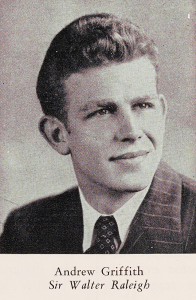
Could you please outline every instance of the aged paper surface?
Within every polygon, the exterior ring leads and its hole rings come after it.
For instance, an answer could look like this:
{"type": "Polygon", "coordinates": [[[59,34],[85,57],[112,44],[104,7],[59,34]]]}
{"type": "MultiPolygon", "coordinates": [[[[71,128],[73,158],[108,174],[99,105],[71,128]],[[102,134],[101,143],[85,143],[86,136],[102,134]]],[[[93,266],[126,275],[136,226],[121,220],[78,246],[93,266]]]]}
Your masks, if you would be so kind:
{"type": "MultiPolygon", "coordinates": [[[[4,221],[11,210],[29,202],[49,195],[59,193],[75,185],[76,181],[70,158],[60,156],[47,145],[38,132],[38,122],[42,114],[35,90],[37,76],[46,51],[53,37],[62,27],[81,15],[98,12],[109,12],[128,18],[145,30],[155,41],[159,49],[160,57],[160,77],[159,84],[160,92],[164,94],[168,101],[169,106],[165,137],[164,158],[174,169],[194,179],[196,178],[195,157],[195,146],[196,140],[195,125],[195,47],[194,36],[195,14],[195,0],[176,0],[171,3],[163,0],[152,0],[147,2],[143,0],[123,1],[97,1],[60,0],[56,2],[50,1],[38,1],[8,0],[2,1],[1,10],[2,49],[1,56],[2,75],[1,110],[1,139],[0,143],[1,167],[0,226],[2,231],[4,221]]],[[[1,291],[2,299],[10,299],[12,295],[17,299],[33,298],[62,299],[66,297],[73,299],[87,299],[91,297],[118,299],[128,297],[163,298],[182,299],[186,296],[192,298],[196,288],[193,281],[196,275],[196,260],[195,255],[156,255],[151,256],[143,255],[104,257],[85,257],[78,255],[1,255],[1,291]],[[148,279],[151,287],[138,293],[135,289],[111,289],[112,276],[104,276],[100,270],[105,266],[109,266],[111,270],[125,266],[129,266],[133,268],[140,266],[144,272],[144,276],[138,277],[142,282],[148,279]],[[58,265],[64,270],[71,270],[76,266],[78,270],[95,269],[94,281],[107,282],[107,287],[100,289],[78,289],[74,291],[70,288],[70,283],[67,277],[62,277],[63,284],[62,289],[49,289],[50,279],[60,283],[61,277],[53,277],[58,265]],[[106,294],[101,293],[106,290],[106,294]]],[[[130,276],[129,280],[133,282],[138,281],[136,277],[130,276]]],[[[85,276],[82,281],[88,281],[85,276]]]]}
{"type": "Polygon", "coordinates": [[[13,297],[16,299],[59,299],[57,300],[66,299],[111,299],[158,299],[193,299],[195,292],[195,271],[196,259],[195,255],[120,255],[122,256],[89,255],[89,257],[82,255],[18,255],[17,258],[13,255],[8,255],[1,258],[1,280],[0,284],[1,290],[1,298],[7,300],[13,297]],[[113,272],[127,266],[132,271],[132,275],[126,276],[120,276],[113,272]],[[139,267],[141,275],[133,275],[134,268],[137,271],[139,267]],[[89,270],[94,275],[88,275],[89,270]],[[80,271],[79,275],[76,275],[80,271]]]}

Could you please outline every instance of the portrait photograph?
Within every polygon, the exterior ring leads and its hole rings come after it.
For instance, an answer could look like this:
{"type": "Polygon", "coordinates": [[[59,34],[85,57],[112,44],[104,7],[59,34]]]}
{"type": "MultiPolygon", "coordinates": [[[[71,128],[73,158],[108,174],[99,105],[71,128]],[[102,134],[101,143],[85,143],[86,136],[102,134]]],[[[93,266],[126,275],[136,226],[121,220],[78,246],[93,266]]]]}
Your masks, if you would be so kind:
{"type": "MultiPolygon", "coordinates": [[[[184,286],[180,284],[179,295],[192,294],[192,281],[196,273],[196,161],[195,60],[195,0],[154,1],[132,0],[97,1],[93,0],[80,1],[76,0],[40,1],[8,0],[1,3],[1,128],[0,151],[1,156],[0,233],[0,258],[4,271],[9,267],[9,257],[17,269],[26,260],[32,271],[35,265],[48,265],[46,270],[43,266],[41,282],[46,278],[47,299],[64,299],[63,291],[73,299],[79,299],[79,291],[83,293],[80,299],[101,298],[105,290],[108,298],[115,294],[114,299],[141,294],[152,299],[151,293],[155,295],[161,283],[158,279],[163,267],[165,280],[176,275],[176,283],[164,291],[167,296],[186,278],[184,286]],[[189,282],[186,276],[189,270],[192,276],[189,282]],[[99,254],[116,254],[111,257],[99,254]],[[133,263],[135,256],[137,264],[133,263]]],[[[3,286],[6,291],[6,278],[12,280],[6,272],[3,286]]],[[[27,283],[34,282],[36,275],[35,269],[32,281],[26,277],[27,283]]],[[[24,272],[19,270],[20,278],[24,278],[24,272]]],[[[17,287],[18,295],[22,289],[17,287]]]]}

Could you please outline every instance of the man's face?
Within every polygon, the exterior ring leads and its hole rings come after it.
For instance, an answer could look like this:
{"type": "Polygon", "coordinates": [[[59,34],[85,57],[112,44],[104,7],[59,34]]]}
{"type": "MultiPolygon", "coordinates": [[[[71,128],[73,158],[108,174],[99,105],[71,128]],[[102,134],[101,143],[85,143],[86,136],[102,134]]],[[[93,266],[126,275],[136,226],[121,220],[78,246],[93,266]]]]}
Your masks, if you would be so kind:
{"type": "Polygon", "coordinates": [[[68,128],[69,132],[67,141],[71,154],[76,175],[80,185],[84,185],[91,188],[95,185],[99,188],[108,191],[130,192],[137,191],[144,189],[151,181],[159,163],[162,153],[163,140],[165,120],[164,107],[164,100],[158,96],[156,86],[156,75],[154,67],[148,59],[143,57],[129,62],[116,64],[88,69],[82,72],[71,75],[65,82],[68,104],[69,102],[68,115],[68,128]]]}

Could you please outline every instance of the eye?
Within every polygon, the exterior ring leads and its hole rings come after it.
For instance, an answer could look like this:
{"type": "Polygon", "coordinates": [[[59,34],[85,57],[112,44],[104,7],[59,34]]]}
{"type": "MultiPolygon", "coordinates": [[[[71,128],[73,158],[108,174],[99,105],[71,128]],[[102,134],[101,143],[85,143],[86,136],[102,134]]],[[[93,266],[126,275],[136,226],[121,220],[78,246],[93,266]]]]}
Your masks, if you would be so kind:
{"type": "Polygon", "coordinates": [[[101,109],[95,112],[95,114],[102,116],[103,115],[109,114],[110,112],[108,109],[104,108],[102,109],[101,109]]]}
{"type": "Polygon", "coordinates": [[[91,114],[88,114],[86,118],[88,119],[89,118],[97,116],[99,116],[97,117],[106,115],[110,114],[114,114],[115,113],[117,109],[116,106],[112,105],[108,105],[108,106],[102,108],[90,113],[91,114]]]}
{"type": "Polygon", "coordinates": [[[136,108],[143,109],[147,109],[154,108],[154,104],[150,102],[137,102],[139,103],[135,103],[133,106],[133,109],[138,109],[136,108]]]}

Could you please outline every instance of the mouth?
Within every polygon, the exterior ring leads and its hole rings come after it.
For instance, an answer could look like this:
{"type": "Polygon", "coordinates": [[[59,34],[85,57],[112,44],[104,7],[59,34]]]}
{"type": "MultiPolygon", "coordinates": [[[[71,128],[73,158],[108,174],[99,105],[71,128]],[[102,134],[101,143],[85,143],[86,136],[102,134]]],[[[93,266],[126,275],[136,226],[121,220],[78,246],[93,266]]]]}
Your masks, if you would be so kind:
{"type": "Polygon", "coordinates": [[[133,160],[137,158],[142,158],[146,156],[150,151],[143,150],[139,150],[141,151],[129,152],[125,153],[120,155],[111,157],[109,160],[109,161],[113,161],[128,160],[133,160]]]}

